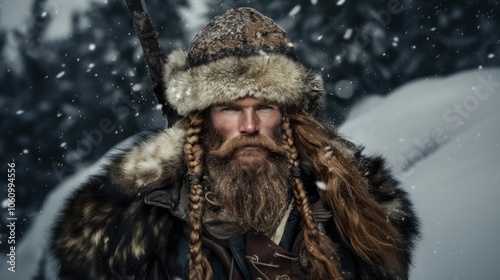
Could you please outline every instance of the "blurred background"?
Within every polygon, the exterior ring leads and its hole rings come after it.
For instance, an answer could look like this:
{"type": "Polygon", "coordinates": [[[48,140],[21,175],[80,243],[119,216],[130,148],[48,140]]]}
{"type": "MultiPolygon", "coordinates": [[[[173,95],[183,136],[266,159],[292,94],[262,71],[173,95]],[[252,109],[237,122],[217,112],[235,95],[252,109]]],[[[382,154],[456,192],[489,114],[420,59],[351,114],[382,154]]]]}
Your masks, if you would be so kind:
{"type": "MultiPolygon", "coordinates": [[[[165,123],[151,89],[151,83],[142,50],[133,30],[130,14],[124,0],[32,0],[20,1],[0,0],[0,7],[0,164],[6,177],[7,163],[16,162],[16,237],[18,242],[42,212],[42,206],[48,194],[71,175],[91,165],[117,143],[141,131],[164,127],[165,123]]],[[[212,1],[204,0],[145,0],[159,36],[161,46],[167,54],[177,48],[187,48],[191,39],[209,19],[233,7],[250,6],[275,20],[287,33],[294,43],[299,60],[309,67],[321,72],[325,79],[328,93],[326,106],[320,117],[342,127],[355,105],[369,97],[382,97],[411,81],[441,77],[469,70],[478,70],[500,65],[500,3],[490,0],[433,1],[399,0],[212,1]]],[[[1,223],[7,219],[7,188],[1,187],[1,223]]],[[[6,228],[1,226],[1,254],[6,255],[6,228]]]]}

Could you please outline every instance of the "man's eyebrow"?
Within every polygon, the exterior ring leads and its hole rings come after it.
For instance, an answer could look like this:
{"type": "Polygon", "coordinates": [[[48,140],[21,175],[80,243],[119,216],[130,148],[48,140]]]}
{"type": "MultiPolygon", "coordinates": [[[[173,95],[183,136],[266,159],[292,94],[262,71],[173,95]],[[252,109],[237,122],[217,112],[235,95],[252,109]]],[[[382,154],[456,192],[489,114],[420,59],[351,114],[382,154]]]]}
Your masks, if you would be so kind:
{"type": "MultiPolygon", "coordinates": [[[[213,105],[213,107],[240,107],[243,105],[240,105],[234,102],[229,102],[225,103],[221,103],[213,105]]],[[[254,105],[255,106],[260,106],[264,105],[269,106],[280,106],[278,103],[270,101],[260,101],[259,103],[254,105]]]]}
{"type": "Polygon", "coordinates": [[[239,106],[234,103],[221,103],[219,104],[214,105],[214,107],[219,107],[234,106],[239,106]]]}

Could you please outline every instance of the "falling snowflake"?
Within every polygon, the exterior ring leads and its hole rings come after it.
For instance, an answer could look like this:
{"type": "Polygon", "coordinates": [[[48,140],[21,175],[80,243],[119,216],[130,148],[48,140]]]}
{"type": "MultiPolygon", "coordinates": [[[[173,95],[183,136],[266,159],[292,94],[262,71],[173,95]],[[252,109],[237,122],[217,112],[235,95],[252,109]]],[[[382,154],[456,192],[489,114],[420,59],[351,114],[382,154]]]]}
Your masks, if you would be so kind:
{"type": "Polygon", "coordinates": [[[139,92],[144,89],[143,88],[142,84],[138,83],[137,84],[133,84],[132,87],[132,91],[135,92],[139,92]]]}
{"type": "Polygon", "coordinates": [[[294,16],[300,12],[301,8],[301,6],[300,5],[296,5],[289,13],[289,16],[293,17],[294,16]]]}
{"type": "Polygon", "coordinates": [[[55,78],[58,79],[64,76],[65,75],[65,71],[61,71],[63,72],[58,73],[55,78]]]}
{"type": "Polygon", "coordinates": [[[351,37],[353,32],[352,28],[348,28],[345,32],[343,36],[343,39],[347,40],[351,37]]]}
{"type": "Polygon", "coordinates": [[[316,181],[316,186],[319,188],[317,189],[326,190],[327,187],[325,183],[321,181],[316,181]]]}

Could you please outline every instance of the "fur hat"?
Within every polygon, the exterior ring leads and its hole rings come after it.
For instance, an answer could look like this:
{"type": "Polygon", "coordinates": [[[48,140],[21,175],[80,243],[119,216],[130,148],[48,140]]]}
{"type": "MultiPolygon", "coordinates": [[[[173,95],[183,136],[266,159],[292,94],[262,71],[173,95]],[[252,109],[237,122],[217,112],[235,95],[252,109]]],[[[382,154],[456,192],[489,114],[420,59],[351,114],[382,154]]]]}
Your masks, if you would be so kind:
{"type": "Polygon", "coordinates": [[[163,80],[165,85],[167,100],[180,115],[184,116],[193,111],[202,110],[212,105],[230,102],[242,98],[250,96],[276,103],[282,106],[294,105],[312,113],[321,107],[325,96],[324,84],[320,75],[311,71],[298,62],[294,50],[293,45],[283,29],[269,18],[250,8],[232,9],[210,21],[194,38],[188,53],[181,50],[177,50],[171,53],[164,68],[163,80]]]}

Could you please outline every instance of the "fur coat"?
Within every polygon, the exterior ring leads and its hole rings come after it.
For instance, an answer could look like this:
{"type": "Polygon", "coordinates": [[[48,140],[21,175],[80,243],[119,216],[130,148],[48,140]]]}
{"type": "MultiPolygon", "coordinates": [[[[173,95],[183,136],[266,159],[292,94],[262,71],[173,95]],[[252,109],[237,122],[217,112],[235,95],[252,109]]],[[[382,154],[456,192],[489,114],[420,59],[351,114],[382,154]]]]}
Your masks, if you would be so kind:
{"type": "MultiPolygon", "coordinates": [[[[186,211],[178,205],[182,202],[182,191],[186,189],[184,178],[186,169],[183,157],[183,150],[185,131],[176,126],[167,130],[154,133],[145,137],[131,148],[116,155],[104,169],[86,182],[69,198],[52,231],[51,250],[59,265],[59,278],[64,279],[173,279],[177,275],[171,270],[178,270],[179,259],[185,259],[188,253],[185,241],[185,225],[183,221],[186,211]]],[[[361,149],[352,145],[350,152],[355,153],[360,171],[370,183],[371,193],[381,205],[390,221],[402,235],[405,241],[406,250],[401,257],[404,266],[408,268],[411,264],[411,253],[418,234],[418,222],[406,192],[398,186],[398,182],[392,177],[381,158],[361,155],[361,149]]],[[[353,256],[352,261],[356,271],[356,279],[399,279],[387,274],[384,268],[370,265],[353,256]]]]}

